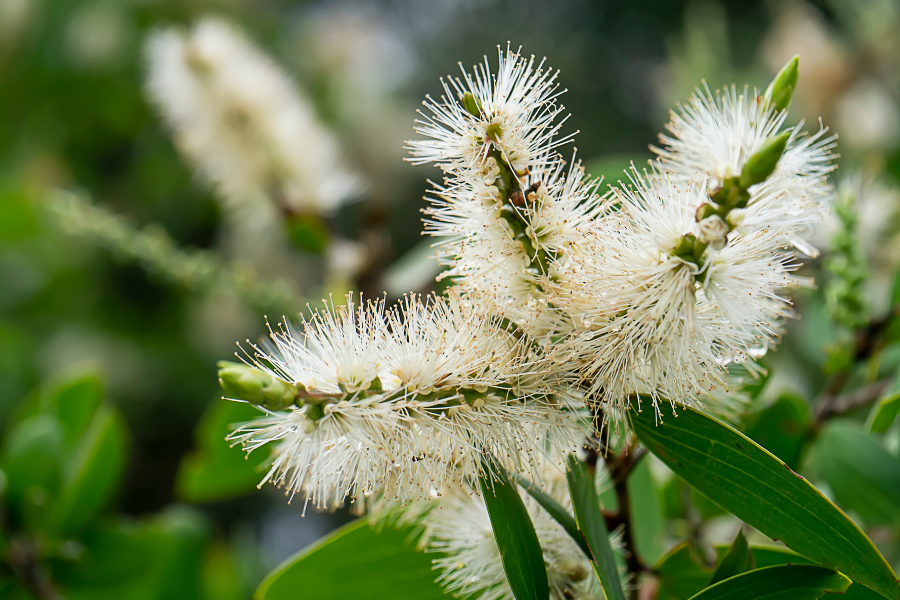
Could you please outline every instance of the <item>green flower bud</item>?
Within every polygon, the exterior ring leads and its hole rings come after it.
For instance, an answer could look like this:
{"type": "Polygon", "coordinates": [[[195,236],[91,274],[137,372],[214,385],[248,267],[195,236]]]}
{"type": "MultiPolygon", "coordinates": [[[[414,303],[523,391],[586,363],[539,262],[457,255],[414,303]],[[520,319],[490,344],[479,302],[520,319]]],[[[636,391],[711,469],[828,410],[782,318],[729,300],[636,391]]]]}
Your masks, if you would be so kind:
{"type": "Polygon", "coordinates": [[[298,395],[297,387],[274,377],[264,371],[244,364],[225,361],[220,361],[218,365],[219,369],[218,373],[220,385],[227,396],[263,406],[271,410],[282,410],[294,403],[298,395]]]}
{"type": "Polygon", "coordinates": [[[743,167],[740,178],[740,186],[745,189],[765,181],[774,171],[785,149],[792,131],[788,130],[765,141],[760,147],[758,151],[751,155],[743,167]]]}
{"type": "Polygon", "coordinates": [[[764,96],[771,108],[777,111],[787,110],[790,106],[793,94],[798,82],[799,73],[798,69],[799,61],[799,56],[795,55],[781,70],[770,84],[767,89],[764,96]]]}
{"type": "Polygon", "coordinates": [[[481,108],[479,103],[472,93],[467,91],[461,96],[461,104],[465,110],[475,117],[479,117],[481,113],[481,108]]]}

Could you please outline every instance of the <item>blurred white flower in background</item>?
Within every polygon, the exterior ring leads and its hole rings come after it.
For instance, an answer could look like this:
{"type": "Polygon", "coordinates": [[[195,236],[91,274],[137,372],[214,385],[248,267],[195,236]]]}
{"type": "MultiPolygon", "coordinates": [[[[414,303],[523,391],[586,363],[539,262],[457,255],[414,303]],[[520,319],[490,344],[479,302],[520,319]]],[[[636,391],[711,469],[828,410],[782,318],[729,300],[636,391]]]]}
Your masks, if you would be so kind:
{"type": "Polygon", "coordinates": [[[330,214],[361,191],[361,181],[343,163],[339,146],[330,132],[320,122],[311,104],[283,70],[229,25],[218,20],[206,19],[189,31],[166,29],[152,34],[147,43],[149,71],[147,85],[148,91],[174,134],[177,145],[207,180],[215,185],[229,208],[264,230],[280,212],[287,216],[307,213],[330,214]]]}

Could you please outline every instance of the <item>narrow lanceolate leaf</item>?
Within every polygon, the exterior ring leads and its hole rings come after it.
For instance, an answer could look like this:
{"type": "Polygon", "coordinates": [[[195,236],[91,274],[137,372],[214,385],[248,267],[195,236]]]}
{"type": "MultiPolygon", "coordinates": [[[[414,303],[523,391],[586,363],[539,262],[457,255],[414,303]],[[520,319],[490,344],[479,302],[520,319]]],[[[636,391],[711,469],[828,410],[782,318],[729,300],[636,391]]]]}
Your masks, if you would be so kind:
{"type": "Polygon", "coordinates": [[[754,569],[754,557],[742,530],[740,530],[737,535],[732,545],[716,569],[710,581],[709,585],[713,585],[724,580],[754,569]]]}
{"type": "Polygon", "coordinates": [[[482,475],[480,479],[481,488],[506,576],[516,600],[547,600],[549,596],[549,585],[543,555],[537,535],[530,517],[514,482],[510,481],[504,469],[496,464],[491,469],[494,475],[482,475]]]}
{"type": "Polygon", "coordinates": [[[657,427],[654,410],[631,414],[633,427],[641,441],[682,479],[731,513],[768,536],[783,541],[787,546],[826,567],[837,569],[888,598],[900,597],[900,584],[889,565],[865,534],[838,508],[805,479],[791,470],[780,460],[736,430],[696,410],[682,409],[677,417],[669,417],[657,427]]]}
{"type": "Polygon", "coordinates": [[[591,553],[583,534],[578,529],[575,518],[560,504],[551,496],[543,492],[529,480],[520,476],[516,476],[516,480],[563,528],[579,546],[588,558],[592,559],[591,553]]]}
{"type": "Polygon", "coordinates": [[[608,600],[626,600],[618,575],[618,571],[613,553],[609,543],[609,533],[600,508],[593,477],[584,465],[575,456],[570,454],[567,459],[567,478],[578,528],[584,535],[592,554],[592,564],[601,582],[603,589],[608,600]]]}
{"type": "Polygon", "coordinates": [[[900,412],[900,376],[893,383],[886,393],[884,393],[874,405],[868,419],[867,426],[869,430],[875,433],[883,433],[892,425],[900,412]]]}
{"type": "Polygon", "coordinates": [[[833,570],[822,567],[809,565],[781,565],[759,569],[738,575],[711,586],[691,598],[695,600],[816,600],[828,593],[836,593],[841,594],[851,586],[851,579],[833,570]]]}
{"type": "Polygon", "coordinates": [[[436,575],[432,569],[432,555],[416,552],[409,530],[399,530],[388,527],[377,533],[362,519],[344,526],[286,560],[265,578],[254,595],[255,600],[379,600],[386,598],[393,600],[436,600],[449,597],[434,580],[436,575]]]}

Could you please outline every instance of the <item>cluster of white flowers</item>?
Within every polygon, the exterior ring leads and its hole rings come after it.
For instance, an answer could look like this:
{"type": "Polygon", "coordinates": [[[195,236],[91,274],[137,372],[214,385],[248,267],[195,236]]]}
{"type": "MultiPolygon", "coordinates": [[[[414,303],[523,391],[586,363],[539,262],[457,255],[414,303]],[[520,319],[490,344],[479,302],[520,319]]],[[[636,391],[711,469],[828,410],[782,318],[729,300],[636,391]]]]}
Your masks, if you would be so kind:
{"type": "Polygon", "coordinates": [[[261,213],[329,213],[360,191],[360,181],[343,165],[337,142],[318,120],[312,106],[277,64],[251,44],[236,30],[222,21],[208,19],[198,23],[192,30],[164,29],[151,34],[147,46],[149,69],[147,84],[148,92],[174,133],[177,146],[194,164],[205,178],[217,187],[229,206],[251,221],[268,223],[261,213]]]}
{"type": "MultiPolygon", "coordinates": [[[[510,597],[496,545],[489,543],[490,523],[475,478],[491,471],[488,453],[508,470],[530,476],[564,506],[572,507],[561,478],[561,457],[622,423],[628,429],[629,409],[644,398],[660,418],[665,403],[727,413],[733,411],[729,365],[753,374],[756,360],[775,342],[792,307],[784,291],[810,282],[793,274],[800,264],[792,249],[815,255],[805,237],[829,197],[834,141],[823,129],[811,137],[783,125],[796,79],[796,61],[789,64],[765,94],[732,88],[719,95],[701,91],[673,117],[654,162],[602,196],[575,157],[569,166],[557,150],[572,138],[558,134],[563,120],[556,73],[507,47],[494,73],[487,59],[470,74],[444,80],[441,101],[428,98],[417,131],[427,139],[407,143],[414,163],[435,163],[445,179],[434,187],[425,224],[455,285],[444,297],[409,296],[391,310],[378,303],[329,308],[304,322],[301,333],[284,326],[244,361],[264,375],[244,385],[269,414],[233,434],[250,450],[275,442],[274,462],[267,478],[323,508],[366,497],[379,512],[387,499],[405,503],[443,498],[439,507],[410,513],[425,527],[428,547],[447,554],[436,562],[443,583],[454,593],[497,599],[510,597]]],[[[576,545],[533,499],[525,498],[543,549],[554,598],[599,598],[603,595],[576,545]]]]}
{"type": "Polygon", "coordinates": [[[300,401],[285,410],[269,410],[268,416],[242,426],[231,436],[250,450],[276,441],[273,464],[266,479],[286,487],[288,494],[301,493],[318,508],[332,508],[344,502],[376,495],[403,503],[435,497],[452,481],[473,480],[482,472],[481,458],[486,452],[514,471],[536,472],[541,453],[551,447],[559,457],[578,448],[583,436],[575,411],[560,410],[563,395],[552,396],[540,373],[534,371],[530,350],[496,318],[480,311],[480,307],[454,293],[442,298],[410,296],[388,311],[380,301],[357,306],[350,297],[346,306],[330,306],[305,321],[300,333],[286,325],[272,333],[268,348],[255,347],[245,360],[270,376],[295,386],[300,401]]]}
{"type": "MultiPolygon", "coordinates": [[[[720,95],[700,91],[672,117],[657,160],[644,172],[632,167],[627,181],[600,197],[577,163],[567,170],[555,148],[571,138],[558,137],[556,76],[507,49],[494,76],[486,65],[445,84],[442,102],[425,101],[429,114],[417,129],[428,140],[409,143],[414,162],[435,162],[447,175],[435,189],[426,229],[439,238],[439,254],[462,293],[474,298],[489,296],[561,369],[575,372],[589,406],[607,422],[627,421],[626,409],[644,394],[659,414],[661,402],[700,407],[721,397],[729,365],[758,359],[775,342],[791,309],[783,291],[809,282],[792,274],[799,265],[789,245],[813,257],[816,251],[803,239],[832,192],[828,181],[835,138],[822,129],[811,137],[800,132],[802,124],[782,132],[787,113],[771,96],[732,87],[720,95]]],[[[779,77],[795,86],[796,61],[779,77]]]]}

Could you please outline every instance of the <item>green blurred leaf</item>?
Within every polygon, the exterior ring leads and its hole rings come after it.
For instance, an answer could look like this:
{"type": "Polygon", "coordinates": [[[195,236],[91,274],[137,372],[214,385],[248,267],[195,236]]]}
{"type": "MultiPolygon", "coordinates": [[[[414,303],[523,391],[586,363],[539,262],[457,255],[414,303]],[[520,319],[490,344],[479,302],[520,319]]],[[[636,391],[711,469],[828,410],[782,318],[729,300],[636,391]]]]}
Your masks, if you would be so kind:
{"type": "Polygon", "coordinates": [[[840,505],[859,514],[869,524],[900,524],[900,460],[884,448],[879,439],[865,431],[858,423],[847,420],[833,420],[826,425],[810,450],[810,465],[818,475],[827,481],[840,505]]]}
{"type": "Polygon", "coordinates": [[[290,238],[297,247],[315,254],[322,254],[327,246],[330,235],[329,231],[318,215],[314,214],[298,214],[289,216],[287,222],[288,232],[290,238]]]}
{"type": "Polygon", "coordinates": [[[65,448],[63,431],[55,417],[51,415],[37,415],[23,421],[14,427],[5,441],[3,456],[3,462],[7,478],[9,500],[15,516],[28,521],[33,525],[37,525],[44,521],[44,514],[58,490],[62,476],[65,448]]]}
{"type": "Polygon", "coordinates": [[[708,583],[713,573],[713,569],[702,564],[695,554],[693,548],[689,542],[685,541],[675,547],[658,562],[655,569],[659,582],[658,600],[686,600],[704,588],[708,583]]]}
{"type": "Polygon", "coordinates": [[[549,596],[549,587],[542,549],[530,517],[514,482],[510,481],[504,469],[495,463],[491,469],[495,476],[481,475],[480,480],[481,489],[508,582],[517,600],[546,600],[549,596]]]}
{"type": "Polygon", "coordinates": [[[753,546],[751,548],[756,568],[758,569],[770,566],[785,564],[815,564],[813,561],[801,555],[795,553],[785,548],[773,546],[753,546]]]}
{"type": "Polygon", "coordinates": [[[244,600],[243,585],[241,579],[241,571],[235,557],[227,546],[222,543],[215,543],[207,551],[205,555],[202,570],[203,600],[244,600]]]}
{"type": "Polygon", "coordinates": [[[882,433],[888,430],[900,413],[900,377],[897,377],[889,388],[878,400],[874,405],[867,420],[867,428],[871,431],[877,433],[882,433]]]}
{"type": "Polygon", "coordinates": [[[614,184],[620,180],[627,182],[628,178],[625,173],[633,162],[639,171],[647,166],[647,161],[651,160],[652,156],[643,152],[639,152],[634,154],[612,154],[604,155],[592,158],[585,161],[585,171],[593,177],[598,177],[603,176],[607,183],[614,184]]]}
{"type": "Polygon", "coordinates": [[[645,562],[656,562],[664,553],[665,524],[662,512],[661,494],[653,477],[650,466],[650,462],[646,457],[632,471],[627,482],[630,500],[635,542],[638,553],[645,562]]]}
{"type": "Polygon", "coordinates": [[[74,456],[67,467],[61,492],[55,505],[52,519],[55,531],[63,535],[71,535],[82,529],[106,506],[118,487],[127,467],[128,445],[127,425],[119,412],[108,408],[102,408],[94,414],[92,423],[80,441],[74,456]]]}
{"type": "Polygon", "coordinates": [[[808,404],[803,398],[794,394],[783,394],[771,405],[757,412],[747,415],[744,420],[744,430],[745,434],[784,462],[792,468],[798,468],[802,448],[811,426],[808,404]]]}
{"type": "Polygon", "coordinates": [[[771,378],[772,369],[763,362],[761,363],[755,363],[756,369],[752,372],[743,364],[729,365],[729,378],[734,381],[737,387],[753,399],[758,398],[771,378]]]}
{"type": "Polygon", "coordinates": [[[710,581],[709,585],[713,585],[724,580],[754,569],[755,565],[754,557],[750,549],[742,530],[739,530],[737,535],[733,543],[723,558],[719,563],[710,581]]]}
{"type": "Polygon", "coordinates": [[[592,559],[591,553],[583,534],[579,530],[575,518],[570,514],[566,508],[561,505],[551,496],[545,493],[524,477],[516,476],[517,483],[531,495],[565,530],[579,546],[588,558],[592,559]]]}
{"type": "Polygon", "coordinates": [[[843,593],[851,584],[850,579],[833,570],[813,565],[779,565],[756,570],[741,574],[711,586],[694,596],[691,600],[717,600],[722,599],[737,600],[816,600],[828,593],[843,593]]]}
{"type": "Polygon", "coordinates": [[[257,600],[295,600],[301,592],[304,600],[409,600],[433,600],[448,598],[435,581],[431,556],[416,552],[408,530],[399,530],[387,527],[379,533],[369,527],[365,520],[361,519],[342,527],[288,559],[269,574],[260,585],[253,597],[257,600]]]}
{"type": "Polygon", "coordinates": [[[680,477],[736,516],[768,536],[782,540],[786,545],[825,566],[838,568],[858,581],[885,595],[900,595],[900,585],[890,567],[873,544],[853,522],[806,480],[791,470],[781,461],[738,431],[696,410],[685,408],[678,415],[657,426],[654,410],[632,413],[632,424],[639,439],[680,477]]]}
{"type": "Polygon", "coordinates": [[[94,367],[86,366],[76,368],[58,375],[42,385],[31,394],[16,408],[12,423],[16,423],[33,416],[44,413],[55,415],[63,431],[66,443],[70,448],[75,446],[90,424],[95,412],[102,402],[104,395],[103,378],[94,367]]]}
{"type": "Polygon", "coordinates": [[[203,516],[188,509],[173,507],[160,514],[135,524],[123,519],[100,524],[87,530],[83,537],[85,551],[79,559],[68,562],[56,561],[53,574],[64,589],[66,600],[202,600],[201,569],[210,529],[203,516]]]}
{"type": "Polygon", "coordinates": [[[248,455],[238,447],[232,447],[224,440],[237,424],[254,419],[262,413],[251,404],[215,399],[208,407],[197,426],[194,437],[198,450],[184,456],[179,467],[175,485],[176,497],[189,502],[210,502],[235,497],[255,490],[263,476],[261,470],[268,462],[268,456],[264,450],[248,455]]]}
{"type": "Polygon", "coordinates": [[[593,556],[592,565],[599,578],[606,596],[610,600],[625,600],[625,595],[620,582],[615,557],[609,543],[609,535],[597,496],[593,474],[588,471],[587,467],[571,453],[567,458],[567,478],[574,511],[579,530],[583,533],[593,556]]]}

